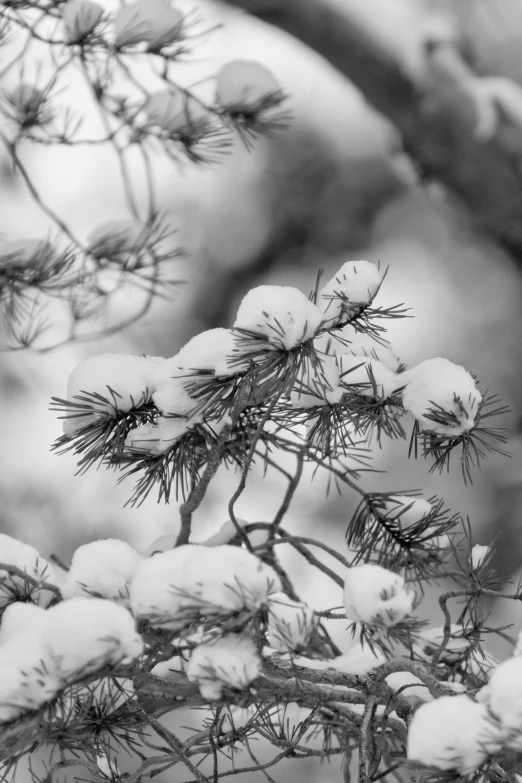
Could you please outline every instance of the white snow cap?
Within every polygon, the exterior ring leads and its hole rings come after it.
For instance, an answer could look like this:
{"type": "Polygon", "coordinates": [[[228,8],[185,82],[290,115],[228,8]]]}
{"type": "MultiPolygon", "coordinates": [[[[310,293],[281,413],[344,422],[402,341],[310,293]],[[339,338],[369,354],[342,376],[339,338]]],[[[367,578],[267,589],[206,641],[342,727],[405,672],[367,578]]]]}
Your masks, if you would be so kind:
{"type": "Polygon", "coordinates": [[[403,495],[392,495],[386,500],[384,514],[388,519],[396,521],[401,528],[406,528],[414,526],[418,524],[430,514],[433,509],[430,503],[424,499],[403,495]]]}
{"type": "Polygon", "coordinates": [[[251,114],[263,106],[267,98],[280,92],[280,86],[271,72],[264,66],[256,61],[244,60],[234,60],[225,64],[218,73],[216,83],[216,103],[231,112],[251,114]]]}
{"type": "Polygon", "coordinates": [[[376,397],[383,400],[388,398],[404,385],[405,381],[402,374],[397,374],[393,372],[382,362],[376,359],[346,353],[337,355],[337,360],[341,376],[341,383],[350,390],[365,396],[376,397]]]}
{"type": "Polygon", "coordinates": [[[466,369],[443,358],[435,358],[424,361],[402,374],[403,380],[406,385],[402,395],[404,408],[413,414],[422,430],[432,431],[438,434],[456,437],[469,430],[474,426],[478,410],[482,397],[473,378],[466,369]],[[455,416],[455,423],[441,424],[425,417],[432,410],[438,413],[441,408],[446,412],[455,416]]]}
{"type": "MultiPolygon", "coordinates": [[[[440,655],[440,661],[449,664],[454,663],[462,658],[470,648],[470,641],[463,636],[464,630],[461,625],[453,624],[450,627],[450,637],[445,648],[440,655]]],[[[424,660],[430,661],[444,639],[444,626],[438,626],[424,629],[419,633],[419,638],[415,645],[415,650],[418,656],[424,660]]]]}
{"type": "Polygon", "coordinates": [[[373,651],[368,645],[364,645],[357,643],[346,653],[327,662],[329,667],[341,672],[351,675],[360,676],[364,675],[376,667],[385,663],[386,659],[384,655],[375,649],[373,651]]]}
{"type": "Polygon", "coordinates": [[[192,557],[197,555],[202,548],[196,545],[185,545],[156,554],[143,560],[134,573],[130,587],[131,609],[135,617],[147,619],[152,626],[174,629],[178,628],[185,624],[188,615],[187,604],[190,599],[184,593],[182,577],[182,569],[186,561],[192,557]]]}
{"type": "Polygon", "coordinates": [[[114,665],[135,659],[141,655],[144,647],[143,640],[137,632],[134,619],[127,609],[106,599],[75,597],[55,605],[46,611],[41,631],[42,644],[53,660],[55,668],[63,680],[67,681],[97,670],[108,664],[114,665]]]}
{"type": "Polygon", "coordinates": [[[187,432],[197,423],[194,419],[188,419],[184,417],[162,417],[155,418],[154,422],[141,424],[129,432],[125,440],[126,448],[149,455],[158,456],[166,452],[187,432]]]}
{"type": "Polygon", "coordinates": [[[30,645],[7,644],[0,647],[0,723],[13,720],[28,711],[37,709],[45,703],[53,699],[60,688],[60,681],[46,659],[44,653],[37,648],[30,645]]]}
{"type": "Polygon", "coordinates": [[[144,43],[148,44],[148,51],[156,52],[163,47],[181,39],[182,35],[183,16],[180,10],[171,6],[167,0],[136,0],[138,1],[120,7],[114,18],[114,24],[115,46],[120,47],[144,43]]]}
{"type": "Polygon", "coordinates": [[[313,610],[302,602],[294,601],[283,593],[274,593],[269,598],[267,603],[268,609],[268,635],[271,647],[281,652],[296,651],[306,648],[317,625],[318,620],[313,610]]]}
{"type": "Polygon", "coordinates": [[[2,614],[0,629],[0,648],[20,633],[41,622],[41,618],[45,616],[45,608],[33,604],[20,601],[16,601],[6,606],[2,614]]]}
{"type": "Polygon", "coordinates": [[[240,363],[241,352],[238,337],[232,330],[223,328],[215,328],[203,332],[192,338],[178,353],[175,358],[179,366],[191,370],[204,370],[213,371],[216,376],[226,376],[238,373],[245,369],[240,363]]]}
{"type": "Polygon", "coordinates": [[[173,679],[175,680],[179,674],[185,671],[186,667],[186,662],[182,655],[176,655],[165,661],[160,662],[153,667],[150,674],[165,680],[173,679]]]}
{"type": "Polygon", "coordinates": [[[488,556],[490,551],[490,547],[486,545],[474,545],[471,550],[470,557],[471,567],[475,570],[479,568],[488,556]]]}
{"type": "Polygon", "coordinates": [[[192,653],[187,670],[188,679],[192,682],[197,682],[202,696],[208,700],[220,700],[225,685],[240,690],[244,689],[261,674],[261,660],[251,639],[230,633],[214,642],[198,645],[192,653]]]}
{"type": "Polygon", "coordinates": [[[376,265],[364,260],[346,262],[318,293],[318,304],[329,322],[341,322],[346,319],[348,313],[356,307],[370,304],[378,291],[383,277],[376,265]]]}
{"type": "Polygon", "coordinates": [[[202,615],[219,615],[261,607],[271,593],[280,591],[281,585],[275,572],[247,550],[228,545],[209,547],[190,544],[156,555],[143,561],[136,571],[131,584],[131,607],[135,616],[146,618],[152,625],[171,628],[178,628],[202,615]]]}
{"type": "Polygon", "coordinates": [[[473,701],[466,695],[443,696],[423,705],[415,712],[408,731],[407,759],[444,770],[456,770],[461,773],[467,774],[475,771],[486,758],[488,753],[498,749],[496,732],[488,718],[486,706],[473,701]]]}
{"type": "Polygon", "coordinates": [[[102,414],[112,413],[116,410],[121,411],[128,411],[149,401],[155,386],[155,374],[158,364],[145,357],[126,354],[107,353],[82,360],[75,368],[69,377],[67,391],[67,399],[74,403],[91,404],[93,412],[82,415],[76,415],[76,409],[71,407],[69,416],[64,419],[64,433],[70,434],[100,418],[102,414]],[[85,402],[74,397],[84,397],[84,392],[101,395],[108,403],[99,401],[85,402]]]}
{"type": "Polygon", "coordinates": [[[375,339],[367,332],[357,330],[351,325],[347,325],[330,333],[326,332],[315,338],[314,343],[316,350],[332,356],[346,354],[373,359],[377,359],[393,372],[397,372],[401,366],[401,362],[388,341],[383,338],[375,339]]]}
{"type": "MultiPolygon", "coordinates": [[[[0,563],[13,566],[35,579],[52,584],[56,584],[56,577],[52,565],[39,554],[37,550],[33,547],[5,534],[0,534],[0,563]]],[[[24,597],[28,597],[35,603],[46,607],[53,597],[53,592],[36,586],[23,578],[0,569],[0,607],[5,606],[13,601],[17,601],[24,597]]]]}
{"type": "Polygon", "coordinates": [[[483,697],[492,712],[500,723],[500,730],[504,741],[507,746],[518,751],[522,751],[522,658],[515,657],[505,661],[497,666],[492,672],[488,684],[484,690],[483,697]]]}
{"type": "Polygon", "coordinates": [[[283,286],[260,286],[250,290],[243,299],[238,310],[234,328],[248,330],[265,336],[268,341],[268,347],[289,350],[313,337],[322,321],[324,316],[317,306],[306,298],[304,294],[296,288],[283,286]]]}
{"type": "Polygon", "coordinates": [[[416,676],[409,672],[393,672],[385,678],[386,683],[395,690],[401,690],[401,694],[406,697],[415,697],[425,701],[431,701],[433,698],[427,686],[416,676]]]}
{"type": "Polygon", "coordinates": [[[415,592],[408,590],[403,577],[377,565],[365,564],[349,568],[346,573],[344,587],[344,603],[347,616],[363,623],[391,627],[402,621],[412,611],[415,598],[415,592]]]}
{"type": "Polygon", "coordinates": [[[47,240],[28,238],[26,239],[13,240],[6,242],[2,242],[0,246],[0,269],[5,269],[15,267],[37,267],[44,269],[53,265],[57,260],[57,254],[53,247],[47,240]]]}
{"type": "Polygon", "coordinates": [[[70,569],[65,578],[61,591],[64,598],[71,598],[75,596],[90,596],[106,598],[128,607],[130,603],[129,592],[129,585],[134,572],[143,558],[126,542],[115,539],[107,539],[94,541],[80,547],[74,552],[70,569]]]}

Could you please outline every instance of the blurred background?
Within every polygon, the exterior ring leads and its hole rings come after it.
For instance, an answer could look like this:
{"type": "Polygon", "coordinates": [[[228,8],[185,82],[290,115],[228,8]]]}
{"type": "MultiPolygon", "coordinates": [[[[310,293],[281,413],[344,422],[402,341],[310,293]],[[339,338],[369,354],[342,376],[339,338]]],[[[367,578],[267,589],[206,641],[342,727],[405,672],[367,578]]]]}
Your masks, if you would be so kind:
{"type": "MultiPolygon", "coordinates": [[[[292,118],[287,130],[277,138],[261,138],[250,151],[239,142],[225,159],[209,167],[155,160],[162,208],[168,211],[186,255],[171,270],[184,281],[169,301],[158,301],[143,320],[113,337],[65,346],[46,353],[27,351],[0,354],[1,435],[0,472],[0,530],[35,545],[45,557],[54,552],[67,562],[77,546],[94,538],[120,537],[142,550],[160,535],[177,533],[177,504],[157,505],[153,496],[137,509],[124,506],[133,491],[130,481],[117,485],[117,475],[99,470],[78,477],[73,457],[49,452],[62,424],[49,409],[50,396],[65,396],[68,375],[82,357],[108,351],[171,356],[193,335],[207,328],[232,325],[239,302],[249,287],[266,283],[296,286],[308,294],[321,267],[328,279],[346,259],[366,258],[389,270],[376,304],[386,306],[404,303],[413,318],[390,322],[388,336],[396,352],[408,366],[439,355],[463,365],[479,378],[481,390],[497,391],[514,412],[509,423],[516,428],[510,446],[514,458],[489,457],[470,488],[463,485],[458,468],[449,475],[428,475],[429,462],[407,460],[408,442],[384,442],[373,464],[387,475],[368,475],[364,485],[370,490],[422,489],[427,496],[439,494],[453,510],[470,516],[476,543],[497,543],[496,568],[504,578],[516,577],[522,562],[522,540],[519,521],[522,493],[522,466],[516,426],[522,415],[522,277],[520,268],[488,237],[479,232],[463,207],[437,185],[422,186],[400,146],[396,131],[368,105],[358,90],[321,58],[285,34],[222,4],[197,2],[197,9],[211,33],[201,38],[188,64],[180,65],[179,81],[188,85],[213,75],[222,63],[235,58],[254,59],[268,66],[288,95],[292,118]]],[[[116,160],[108,149],[27,147],[22,156],[46,200],[83,239],[97,219],[127,217],[116,160]]],[[[357,498],[326,496],[325,481],[306,477],[287,518],[286,527],[340,547],[357,498]]],[[[45,233],[49,224],[5,159],[0,160],[0,235],[10,239],[45,233]]],[[[254,472],[236,510],[239,516],[256,522],[271,517],[280,502],[285,488],[272,473],[266,479],[254,472]]],[[[204,540],[226,520],[226,505],[238,479],[226,473],[216,479],[195,518],[194,540],[204,540]]],[[[318,574],[314,582],[298,556],[282,556],[294,577],[297,591],[319,609],[339,606],[342,596],[318,574]]],[[[420,51],[420,3],[407,19],[397,14],[385,30],[406,62],[415,63],[420,51]]],[[[513,633],[522,626],[517,605],[493,608],[496,624],[514,623],[513,633]]],[[[72,83],[60,100],[75,107],[85,100],[80,83],[72,83]]],[[[429,596],[419,611],[438,625],[442,620],[429,596]]],[[[353,642],[339,623],[332,630],[338,644],[345,650],[353,642]]],[[[317,775],[317,765],[300,762],[299,774],[313,781],[317,775]]],[[[340,779],[337,765],[322,770],[321,778],[340,779]]],[[[290,780],[297,773],[290,763],[288,771],[279,770],[278,780],[290,780]]],[[[127,291],[118,306],[125,314],[133,304],[127,291]]],[[[157,778],[161,780],[184,780],[183,770],[157,778]]]]}

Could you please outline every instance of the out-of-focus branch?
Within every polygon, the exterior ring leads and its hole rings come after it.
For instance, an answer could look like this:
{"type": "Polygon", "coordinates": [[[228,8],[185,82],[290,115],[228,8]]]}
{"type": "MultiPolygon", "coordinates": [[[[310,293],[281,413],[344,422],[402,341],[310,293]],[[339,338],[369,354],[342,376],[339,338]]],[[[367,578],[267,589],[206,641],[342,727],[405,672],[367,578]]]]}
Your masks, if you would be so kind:
{"type": "Polygon", "coordinates": [[[429,177],[438,180],[463,199],[477,222],[516,256],[522,253],[522,167],[500,133],[488,142],[480,141],[474,134],[478,118],[471,97],[458,83],[447,79],[423,81],[407,70],[391,44],[387,46],[385,30],[379,31],[379,20],[361,12],[366,0],[228,0],[229,4],[250,12],[257,17],[286,31],[323,56],[359,88],[371,104],[391,121],[401,133],[406,150],[429,177]]]}

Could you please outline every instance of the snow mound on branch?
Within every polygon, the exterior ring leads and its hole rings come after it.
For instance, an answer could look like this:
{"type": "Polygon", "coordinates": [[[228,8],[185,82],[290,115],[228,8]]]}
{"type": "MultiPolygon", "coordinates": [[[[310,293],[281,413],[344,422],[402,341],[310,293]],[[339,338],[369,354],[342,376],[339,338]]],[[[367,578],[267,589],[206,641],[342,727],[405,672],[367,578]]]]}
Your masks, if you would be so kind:
{"type": "Polygon", "coordinates": [[[203,332],[195,336],[184,346],[180,350],[175,358],[178,366],[190,370],[205,370],[214,372],[216,376],[226,376],[241,372],[242,368],[239,360],[242,352],[240,348],[238,335],[229,329],[221,328],[215,328],[203,332]]]}
{"type": "Polygon", "coordinates": [[[126,412],[134,408],[140,407],[149,402],[155,387],[155,374],[157,370],[157,362],[144,357],[127,354],[107,353],[82,360],[75,368],[69,377],[67,389],[67,399],[74,403],[91,404],[92,412],[76,415],[75,408],[71,407],[68,417],[64,419],[64,433],[70,434],[87,425],[94,422],[102,416],[120,411],[126,412]],[[84,401],[75,398],[99,394],[102,399],[84,401]]]}
{"type": "Polygon", "coordinates": [[[283,286],[260,286],[250,290],[243,299],[238,310],[234,328],[249,331],[266,337],[269,347],[290,350],[313,337],[324,317],[318,307],[306,298],[304,294],[296,288],[283,286]]]}
{"type": "Polygon", "coordinates": [[[408,732],[407,755],[408,759],[443,770],[456,770],[464,775],[475,771],[486,758],[488,753],[498,749],[498,737],[492,724],[488,719],[486,706],[473,701],[467,695],[443,696],[423,705],[415,712],[408,732]]]}
{"type": "Polygon", "coordinates": [[[416,498],[404,495],[394,495],[388,497],[384,504],[384,513],[387,518],[395,521],[403,528],[411,527],[417,525],[433,511],[431,504],[427,500],[420,498],[416,498]]]}
{"type": "Polygon", "coordinates": [[[413,414],[422,430],[432,431],[438,434],[456,437],[469,430],[474,426],[479,406],[483,397],[476,387],[475,381],[468,371],[444,358],[434,358],[421,363],[402,374],[406,385],[402,395],[404,408],[413,414]],[[428,418],[431,412],[438,414],[444,413],[452,418],[448,421],[438,422],[428,418]]]}
{"type": "MultiPolygon", "coordinates": [[[[0,564],[13,566],[26,574],[31,578],[43,582],[56,583],[56,577],[52,565],[40,555],[35,548],[5,534],[0,534],[0,564]]],[[[45,606],[50,602],[54,593],[43,586],[37,586],[20,576],[8,572],[0,567],[0,607],[23,598],[29,598],[34,603],[45,606]]]]}
{"type": "Polygon", "coordinates": [[[94,541],[80,547],[74,552],[70,569],[66,576],[61,590],[64,598],[71,598],[75,596],[86,596],[106,598],[128,607],[130,603],[129,592],[129,585],[134,572],[143,558],[126,542],[115,539],[106,539],[94,541]]]}
{"type": "Polygon", "coordinates": [[[415,594],[407,588],[403,577],[377,565],[365,564],[349,568],[346,573],[344,587],[344,603],[347,616],[365,624],[391,627],[402,621],[412,611],[415,598],[415,594]]]}
{"type": "Polygon", "coordinates": [[[320,290],[318,296],[318,305],[329,323],[345,320],[350,312],[359,307],[369,305],[378,291],[382,281],[382,276],[376,265],[364,260],[346,262],[334,276],[320,290]]]}
{"type": "Polygon", "coordinates": [[[280,591],[281,587],[277,574],[268,566],[248,551],[237,547],[227,545],[211,547],[190,544],[157,554],[143,561],[135,572],[130,589],[132,610],[135,616],[145,618],[154,626],[176,629],[202,616],[222,615],[259,608],[272,593],[280,591]]]}
{"type": "Polygon", "coordinates": [[[253,642],[248,638],[233,634],[229,634],[214,642],[198,645],[192,653],[187,669],[187,677],[192,683],[197,681],[202,697],[211,700],[217,700],[221,698],[225,686],[242,691],[261,674],[261,659],[257,653],[253,642]]]}
{"type": "Polygon", "coordinates": [[[127,609],[108,600],[96,598],[73,597],[54,606],[46,611],[39,629],[43,646],[53,660],[55,668],[64,681],[68,681],[88,673],[96,671],[109,664],[115,665],[136,659],[142,654],[144,646],[143,641],[137,632],[134,619],[127,609]]]}
{"type": "Polygon", "coordinates": [[[297,651],[306,648],[317,625],[318,620],[313,610],[303,602],[292,600],[283,593],[273,593],[267,601],[268,613],[268,626],[267,630],[271,648],[280,652],[297,651]]]}

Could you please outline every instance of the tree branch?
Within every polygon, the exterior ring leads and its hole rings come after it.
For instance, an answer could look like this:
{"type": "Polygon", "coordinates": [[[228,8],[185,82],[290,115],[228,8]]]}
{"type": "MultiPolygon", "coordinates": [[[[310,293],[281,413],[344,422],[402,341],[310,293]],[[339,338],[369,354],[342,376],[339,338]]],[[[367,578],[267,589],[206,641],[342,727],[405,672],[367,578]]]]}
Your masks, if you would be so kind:
{"type": "Polygon", "coordinates": [[[470,95],[457,83],[446,80],[427,80],[423,83],[407,70],[379,27],[380,20],[362,12],[365,0],[242,0],[228,0],[229,4],[243,9],[289,33],[319,53],[357,86],[371,104],[395,125],[402,135],[404,147],[427,176],[441,182],[464,201],[479,225],[516,256],[522,253],[522,170],[520,158],[513,155],[501,134],[486,143],[475,136],[477,113],[470,95]]]}

